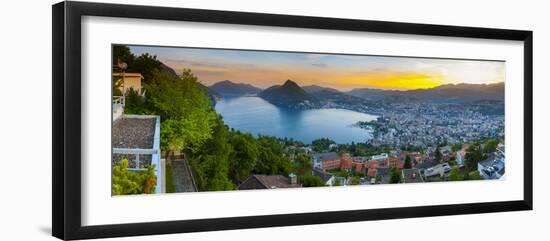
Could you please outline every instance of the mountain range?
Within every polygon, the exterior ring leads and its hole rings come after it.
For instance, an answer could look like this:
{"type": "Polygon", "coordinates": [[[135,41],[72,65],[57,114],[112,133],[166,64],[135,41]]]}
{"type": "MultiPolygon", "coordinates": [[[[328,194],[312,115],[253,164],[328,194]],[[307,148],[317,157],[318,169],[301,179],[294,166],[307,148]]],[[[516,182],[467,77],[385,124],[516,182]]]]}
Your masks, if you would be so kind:
{"type": "Polygon", "coordinates": [[[228,80],[226,80],[215,83],[208,88],[221,97],[234,97],[252,95],[256,95],[262,91],[262,89],[253,86],[249,84],[239,83],[235,83],[228,80]]]}
{"type": "Polygon", "coordinates": [[[354,89],[346,93],[347,94],[369,100],[378,101],[376,100],[397,101],[410,100],[433,101],[458,102],[468,102],[480,100],[504,100],[504,82],[491,84],[468,84],[464,83],[458,84],[449,84],[427,89],[405,90],[407,91],[374,89],[366,88],[354,89]]]}
{"type": "Polygon", "coordinates": [[[365,88],[354,89],[350,91],[344,92],[332,88],[315,85],[310,85],[301,87],[295,82],[291,80],[287,80],[283,85],[275,85],[263,90],[250,84],[236,83],[228,80],[224,80],[208,87],[209,93],[217,97],[258,96],[275,105],[293,109],[303,109],[314,108],[334,104],[345,105],[372,104],[381,101],[388,103],[410,101],[435,101],[445,103],[456,103],[473,102],[482,100],[495,101],[504,101],[504,83],[486,84],[449,84],[427,89],[403,90],[388,90],[365,88]]]}

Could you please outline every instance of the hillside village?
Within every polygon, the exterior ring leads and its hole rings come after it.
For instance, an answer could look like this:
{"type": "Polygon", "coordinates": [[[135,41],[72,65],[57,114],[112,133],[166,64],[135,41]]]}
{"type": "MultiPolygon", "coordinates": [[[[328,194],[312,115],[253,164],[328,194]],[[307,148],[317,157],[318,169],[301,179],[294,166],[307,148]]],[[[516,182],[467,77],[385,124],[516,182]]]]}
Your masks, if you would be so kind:
{"type": "MultiPolygon", "coordinates": [[[[153,56],[147,55],[135,56],[126,48],[120,48],[117,60],[113,65],[113,120],[112,143],[113,195],[231,190],[267,189],[413,183],[501,179],[505,173],[505,153],[502,120],[492,115],[484,115],[473,109],[462,111],[415,104],[396,112],[386,109],[386,114],[374,122],[356,123],[362,128],[373,128],[374,136],[371,142],[341,144],[324,137],[307,143],[285,138],[269,136],[256,136],[233,129],[224,124],[223,118],[212,109],[215,93],[200,83],[190,70],[178,74],[153,56]],[[446,116],[445,120],[436,117],[441,113],[446,116]],[[410,139],[411,135],[428,139],[410,139]],[[404,115],[417,116],[409,120],[404,115]]],[[[306,93],[296,83],[287,81],[282,87],[292,88],[302,96],[306,93]]],[[[275,91],[265,95],[274,98],[275,91]]]]}

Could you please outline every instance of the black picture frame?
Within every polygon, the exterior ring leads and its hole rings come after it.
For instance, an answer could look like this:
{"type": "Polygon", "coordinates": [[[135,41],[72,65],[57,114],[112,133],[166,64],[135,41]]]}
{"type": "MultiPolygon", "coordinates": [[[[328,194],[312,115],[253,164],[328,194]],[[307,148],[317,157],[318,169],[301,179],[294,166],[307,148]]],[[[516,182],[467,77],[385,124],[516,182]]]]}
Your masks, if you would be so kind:
{"type": "Polygon", "coordinates": [[[112,4],[81,2],[61,2],[52,6],[53,42],[52,40],[53,83],[52,158],[53,162],[52,169],[52,235],[61,239],[81,239],[206,231],[330,223],[465,214],[528,210],[533,209],[532,169],[532,141],[533,37],[533,31],[482,28],[375,21],[239,12],[112,4]],[[523,199],[510,201],[412,207],[291,214],[158,222],[140,222],[136,219],[136,223],[92,226],[82,226],[81,220],[81,132],[81,21],[82,16],[98,16],[143,19],[150,19],[269,26],[358,31],[435,36],[466,37],[470,38],[523,41],[524,45],[524,188],[523,199]]]}

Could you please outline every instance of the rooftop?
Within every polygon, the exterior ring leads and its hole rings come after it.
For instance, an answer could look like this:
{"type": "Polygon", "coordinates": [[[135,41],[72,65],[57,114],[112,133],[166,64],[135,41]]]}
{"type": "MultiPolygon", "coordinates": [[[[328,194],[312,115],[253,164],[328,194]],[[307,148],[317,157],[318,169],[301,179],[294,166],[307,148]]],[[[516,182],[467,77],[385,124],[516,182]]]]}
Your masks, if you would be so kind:
{"type": "Polygon", "coordinates": [[[422,179],[421,173],[419,169],[413,168],[415,169],[404,169],[402,170],[403,182],[406,183],[417,183],[424,182],[423,177],[422,179]]]}
{"type": "Polygon", "coordinates": [[[153,146],[156,119],[152,117],[150,118],[134,118],[125,116],[114,121],[112,128],[112,146],[115,148],[138,148],[145,149],[152,148],[153,146]]]}
{"type": "Polygon", "coordinates": [[[422,169],[424,169],[432,167],[438,164],[438,162],[434,160],[427,160],[422,163],[415,165],[415,168],[422,169]]]}
{"type": "MultiPolygon", "coordinates": [[[[246,189],[244,188],[239,188],[244,184],[251,181],[253,179],[255,179],[262,187],[267,189],[284,188],[294,188],[301,187],[301,185],[297,184],[291,184],[290,179],[287,177],[280,175],[263,175],[255,174],[257,175],[252,175],[245,180],[238,189],[246,189]]],[[[252,189],[250,188],[245,188],[248,189],[252,189]]],[[[254,189],[258,189],[256,188],[251,188],[254,189]]]]}
{"type": "MultiPolygon", "coordinates": [[[[154,149],[155,127],[157,121],[156,116],[140,116],[124,115],[123,117],[119,118],[113,122],[112,131],[112,148],[137,149],[154,149]]],[[[137,168],[135,163],[136,155],[132,154],[128,154],[112,153],[112,163],[115,164],[119,162],[123,159],[129,159],[129,168],[137,168]]],[[[139,159],[140,167],[150,165],[152,158],[152,154],[139,154],[139,159]]]]}
{"type": "MultiPolygon", "coordinates": [[[[124,77],[138,77],[143,78],[143,76],[139,73],[124,73],[124,77]]],[[[122,73],[113,73],[113,76],[122,77],[122,73]]]]}
{"type": "Polygon", "coordinates": [[[318,153],[313,155],[313,158],[318,159],[322,161],[328,160],[332,160],[339,159],[339,157],[337,153],[335,152],[327,152],[323,153],[318,153]]]}
{"type": "Polygon", "coordinates": [[[426,169],[424,171],[424,175],[427,177],[434,176],[439,175],[437,176],[442,176],[446,173],[450,171],[451,169],[450,165],[447,163],[442,163],[426,169]]]}
{"type": "Polygon", "coordinates": [[[501,143],[499,143],[497,147],[497,151],[499,151],[503,153],[505,153],[505,145],[501,143]]]}
{"type": "Polygon", "coordinates": [[[317,168],[315,168],[312,170],[312,174],[313,176],[317,176],[319,177],[325,182],[329,181],[333,176],[333,175],[327,172],[324,172],[324,171],[317,168]]]}

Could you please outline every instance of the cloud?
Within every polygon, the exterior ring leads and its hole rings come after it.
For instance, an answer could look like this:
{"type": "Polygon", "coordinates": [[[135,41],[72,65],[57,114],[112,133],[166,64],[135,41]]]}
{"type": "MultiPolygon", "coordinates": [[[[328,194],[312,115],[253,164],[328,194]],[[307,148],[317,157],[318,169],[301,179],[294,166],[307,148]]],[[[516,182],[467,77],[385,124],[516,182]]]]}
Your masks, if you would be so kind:
{"type": "Polygon", "coordinates": [[[327,68],[328,66],[327,64],[321,63],[314,63],[310,65],[321,68],[327,68]]]}

